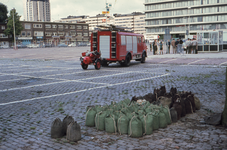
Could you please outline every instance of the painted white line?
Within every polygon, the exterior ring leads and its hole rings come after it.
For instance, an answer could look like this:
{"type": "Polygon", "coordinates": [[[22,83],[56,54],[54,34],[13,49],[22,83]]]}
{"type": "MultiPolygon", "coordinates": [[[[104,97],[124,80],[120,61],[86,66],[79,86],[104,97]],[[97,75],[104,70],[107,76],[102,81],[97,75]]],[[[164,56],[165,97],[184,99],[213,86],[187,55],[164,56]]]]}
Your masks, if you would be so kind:
{"type": "Polygon", "coordinates": [[[201,61],[205,60],[206,59],[202,59],[198,60],[191,62],[186,65],[188,65],[201,61]]]}
{"type": "MultiPolygon", "coordinates": [[[[18,101],[15,101],[7,103],[1,103],[0,106],[3,106],[11,104],[26,102],[31,101],[43,99],[47,98],[51,98],[61,96],[73,94],[77,93],[84,92],[96,89],[105,88],[106,88],[106,85],[104,86],[97,87],[85,89],[77,91],[65,93],[63,94],[50,95],[48,96],[40,97],[29,99],[22,100],[18,101]]],[[[148,78],[141,79],[127,82],[120,83],[114,84],[109,84],[108,87],[117,85],[126,84],[130,83],[137,82],[145,80],[153,79],[162,77],[170,75],[171,74],[165,74],[161,75],[148,78]]]]}
{"type": "Polygon", "coordinates": [[[162,63],[173,61],[178,59],[170,59],[172,60],[168,60],[161,62],[159,62],[159,64],[162,63]]]}
{"type": "Polygon", "coordinates": [[[222,62],[224,63],[220,63],[219,66],[224,65],[222,64],[227,64],[227,62],[222,62]]]}
{"type": "Polygon", "coordinates": [[[16,81],[21,80],[25,80],[30,78],[24,78],[22,79],[18,79],[6,80],[0,81],[0,83],[7,82],[16,81]]]}

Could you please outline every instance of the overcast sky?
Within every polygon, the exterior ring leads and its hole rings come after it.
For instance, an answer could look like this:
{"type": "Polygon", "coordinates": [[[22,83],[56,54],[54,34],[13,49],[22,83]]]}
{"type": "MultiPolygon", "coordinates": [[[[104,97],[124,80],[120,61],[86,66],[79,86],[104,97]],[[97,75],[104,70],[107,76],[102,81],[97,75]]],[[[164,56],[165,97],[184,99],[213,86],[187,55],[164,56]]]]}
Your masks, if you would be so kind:
{"type": "MultiPolygon", "coordinates": [[[[70,15],[74,16],[85,15],[94,16],[97,14],[99,14],[103,12],[101,11],[105,11],[105,4],[106,0],[50,0],[51,12],[51,21],[57,20],[61,18],[65,18],[70,15]]],[[[108,3],[112,3],[113,7],[109,10],[111,14],[118,13],[124,14],[131,13],[136,11],[138,12],[142,12],[145,10],[144,7],[143,2],[144,4],[145,0],[107,0],[108,3]]],[[[24,0],[0,0],[0,1],[8,7],[9,12],[12,8],[16,8],[18,14],[22,16],[22,20],[24,15],[23,12],[24,5],[24,0]]]]}

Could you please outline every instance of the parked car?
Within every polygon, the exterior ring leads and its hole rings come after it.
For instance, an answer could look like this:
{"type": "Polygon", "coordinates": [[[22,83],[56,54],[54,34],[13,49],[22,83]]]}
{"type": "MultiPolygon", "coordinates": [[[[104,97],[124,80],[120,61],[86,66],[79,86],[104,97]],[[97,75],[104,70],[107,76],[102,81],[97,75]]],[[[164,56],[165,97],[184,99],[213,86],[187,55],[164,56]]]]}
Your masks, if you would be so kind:
{"type": "MultiPolygon", "coordinates": [[[[17,46],[16,44],[17,48],[27,48],[27,46],[22,44],[17,44],[17,46]]],[[[14,46],[11,46],[11,48],[14,48],[14,46]]]]}
{"type": "Polygon", "coordinates": [[[67,45],[63,43],[62,43],[57,46],[59,47],[67,47],[69,45],[67,45]]]}
{"type": "Polygon", "coordinates": [[[81,43],[77,46],[81,47],[82,46],[86,46],[88,45],[84,43],[81,43]]]}
{"type": "Polygon", "coordinates": [[[72,43],[67,46],[71,47],[75,47],[76,45],[76,43],[72,43]]]}
{"type": "Polygon", "coordinates": [[[0,47],[0,48],[5,49],[10,47],[7,45],[3,45],[1,46],[0,47]]]}
{"type": "Polygon", "coordinates": [[[52,47],[53,45],[48,43],[44,45],[46,46],[44,47],[52,47]]]}
{"type": "Polygon", "coordinates": [[[26,46],[29,48],[39,48],[39,44],[30,44],[26,46]]]}

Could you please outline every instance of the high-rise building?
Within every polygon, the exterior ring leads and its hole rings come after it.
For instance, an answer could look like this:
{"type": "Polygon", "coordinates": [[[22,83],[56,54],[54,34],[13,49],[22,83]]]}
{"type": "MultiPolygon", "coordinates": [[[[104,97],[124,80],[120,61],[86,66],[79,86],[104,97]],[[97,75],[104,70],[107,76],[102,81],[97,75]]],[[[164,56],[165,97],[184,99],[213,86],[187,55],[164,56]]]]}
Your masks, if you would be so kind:
{"type": "Polygon", "coordinates": [[[168,28],[172,37],[177,38],[183,37],[189,33],[191,35],[195,35],[199,31],[227,30],[227,0],[145,0],[145,11],[146,33],[147,37],[154,35],[159,35],[162,39],[165,32],[165,30],[168,28]]]}
{"type": "Polygon", "coordinates": [[[25,0],[24,7],[24,15],[25,21],[51,21],[50,10],[50,5],[49,0],[25,0]]]}

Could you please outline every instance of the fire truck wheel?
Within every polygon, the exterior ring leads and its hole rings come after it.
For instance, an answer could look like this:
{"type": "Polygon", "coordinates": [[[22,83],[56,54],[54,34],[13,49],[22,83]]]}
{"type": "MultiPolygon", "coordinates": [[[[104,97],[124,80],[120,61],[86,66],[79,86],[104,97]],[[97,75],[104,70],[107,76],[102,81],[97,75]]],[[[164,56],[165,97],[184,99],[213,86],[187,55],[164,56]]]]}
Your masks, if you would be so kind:
{"type": "Polygon", "coordinates": [[[83,63],[82,65],[81,65],[84,70],[86,70],[88,67],[88,65],[83,63]]]}
{"type": "Polygon", "coordinates": [[[106,62],[103,62],[102,60],[102,66],[107,66],[110,65],[106,62]]]}
{"type": "Polygon", "coordinates": [[[99,70],[101,67],[101,60],[97,60],[95,64],[95,69],[99,70]]]}
{"type": "Polygon", "coordinates": [[[130,57],[131,56],[127,55],[125,60],[125,64],[124,65],[128,67],[130,64],[130,57]]]}
{"type": "Polygon", "coordinates": [[[144,53],[142,54],[141,63],[145,63],[146,58],[146,54],[144,53]]]}

